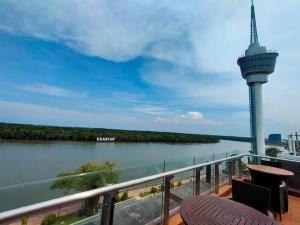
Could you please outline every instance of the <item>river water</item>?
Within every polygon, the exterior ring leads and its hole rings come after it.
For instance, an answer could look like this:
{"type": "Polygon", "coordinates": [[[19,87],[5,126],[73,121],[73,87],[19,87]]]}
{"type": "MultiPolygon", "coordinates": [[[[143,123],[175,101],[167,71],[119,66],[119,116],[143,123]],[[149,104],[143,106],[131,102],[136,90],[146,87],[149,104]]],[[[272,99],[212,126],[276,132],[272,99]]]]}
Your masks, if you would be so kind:
{"type": "Polygon", "coordinates": [[[66,194],[59,191],[48,190],[53,181],[47,181],[47,179],[55,178],[59,173],[72,171],[79,166],[90,161],[114,161],[121,172],[120,181],[123,181],[148,175],[162,172],[164,160],[166,170],[169,170],[194,164],[194,160],[199,163],[239,153],[247,153],[250,149],[250,144],[241,142],[223,141],[213,144],[182,144],[148,143],[97,143],[75,142],[2,142],[0,144],[0,212],[6,210],[25,205],[34,203],[61,196],[66,194]]]}

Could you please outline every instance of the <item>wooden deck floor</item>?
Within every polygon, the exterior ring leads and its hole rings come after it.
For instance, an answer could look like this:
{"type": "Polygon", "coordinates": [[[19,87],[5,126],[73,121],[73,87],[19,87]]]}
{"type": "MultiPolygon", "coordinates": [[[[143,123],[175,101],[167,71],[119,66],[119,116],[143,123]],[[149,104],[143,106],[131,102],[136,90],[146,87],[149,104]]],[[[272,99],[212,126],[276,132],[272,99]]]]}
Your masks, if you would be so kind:
{"type": "Polygon", "coordinates": [[[300,225],[300,198],[295,197],[291,196],[289,196],[289,212],[284,214],[281,222],[278,223],[281,225],[300,225]]]}
{"type": "MultiPolygon", "coordinates": [[[[276,219],[277,223],[281,225],[300,225],[300,198],[295,197],[293,196],[289,196],[289,212],[282,215],[282,221],[279,221],[279,215],[276,219]]],[[[170,225],[184,225],[184,224],[181,218],[180,214],[176,214],[176,215],[170,218],[170,225]]]]}

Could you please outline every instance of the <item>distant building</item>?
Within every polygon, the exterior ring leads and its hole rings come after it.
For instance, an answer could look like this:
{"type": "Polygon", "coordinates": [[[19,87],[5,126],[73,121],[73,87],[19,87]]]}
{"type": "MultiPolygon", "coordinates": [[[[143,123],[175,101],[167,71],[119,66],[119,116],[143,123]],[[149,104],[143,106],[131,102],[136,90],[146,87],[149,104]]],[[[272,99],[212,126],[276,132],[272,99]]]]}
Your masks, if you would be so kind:
{"type": "Polygon", "coordinates": [[[268,137],[268,143],[271,144],[277,144],[281,143],[282,139],[281,141],[281,134],[270,134],[268,137]]]}

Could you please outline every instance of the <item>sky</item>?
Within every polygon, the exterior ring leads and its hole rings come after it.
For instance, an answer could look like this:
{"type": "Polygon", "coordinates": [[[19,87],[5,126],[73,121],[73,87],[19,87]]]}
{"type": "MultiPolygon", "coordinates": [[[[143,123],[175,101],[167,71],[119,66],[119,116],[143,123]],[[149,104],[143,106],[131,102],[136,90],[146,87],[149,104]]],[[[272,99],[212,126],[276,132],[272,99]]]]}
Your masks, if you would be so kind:
{"type": "MultiPolygon", "coordinates": [[[[241,76],[236,61],[248,47],[250,36],[250,0],[194,0],[190,1],[168,0],[30,0],[0,0],[0,122],[71,126],[183,132],[192,133],[249,136],[249,109],[248,88],[241,76]]],[[[255,1],[259,43],[279,52],[275,73],[271,74],[268,83],[263,85],[264,120],[265,134],[276,133],[288,134],[300,128],[299,79],[300,26],[299,0],[282,1],[278,0],[255,1]]]]}

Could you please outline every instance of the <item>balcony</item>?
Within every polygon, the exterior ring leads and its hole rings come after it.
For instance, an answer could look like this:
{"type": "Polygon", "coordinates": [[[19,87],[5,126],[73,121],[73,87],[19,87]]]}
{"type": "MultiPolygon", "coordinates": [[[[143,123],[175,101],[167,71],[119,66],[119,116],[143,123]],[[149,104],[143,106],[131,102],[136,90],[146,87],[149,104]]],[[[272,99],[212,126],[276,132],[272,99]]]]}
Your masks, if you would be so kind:
{"type": "MultiPolygon", "coordinates": [[[[112,185],[108,184],[104,187],[84,192],[82,192],[19,208],[0,213],[0,224],[28,224],[32,225],[39,224],[46,218],[51,214],[55,221],[50,224],[71,224],[75,222],[79,225],[90,224],[99,224],[103,225],[114,224],[154,224],[175,225],[184,224],[179,213],[181,201],[189,197],[199,195],[211,195],[226,198],[231,197],[232,183],[232,179],[249,179],[250,175],[246,165],[257,161],[260,157],[249,154],[242,154],[186,167],[112,185]],[[87,199],[96,198],[99,204],[99,210],[92,212],[90,216],[84,215],[80,215],[80,210],[87,199]],[[131,198],[117,202],[125,191],[131,198]]],[[[269,160],[282,162],[290,170],[295,173],[294,177],[290,179],[289,185],[289,206],[288,212],[283,214],[281,222],[278,215],[274,214],[277,223],[283,225],[300,224],[300,217],[299,213],[300,207],[300,184],[299,180],[300,162],[298,161],[267,157],[263,157],[269,160]]]]}

